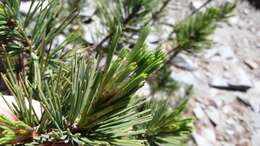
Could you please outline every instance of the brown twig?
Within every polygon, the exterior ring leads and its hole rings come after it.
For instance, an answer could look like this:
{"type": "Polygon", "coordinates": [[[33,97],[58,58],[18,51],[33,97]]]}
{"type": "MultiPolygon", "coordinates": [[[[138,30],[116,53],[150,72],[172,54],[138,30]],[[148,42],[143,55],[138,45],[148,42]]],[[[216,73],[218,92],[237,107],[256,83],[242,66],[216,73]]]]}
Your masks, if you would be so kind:
{"type": "MultiPolygon", "coordinates": [[[[212,3],[212,0],[208,0],[204,3],[198,8],[191,12],[191,14],[187,17],[191,17],[198,12],[203,8],[207,6],[211,1],[212,3]]],[[[174,34],[174,28],[173,31],[169,34],[168,39],[169,41],[171,39],[173,34],[174,34]]]]}
{"type": "Polygon", "coordinates": [[[17,74],[18,80],[21,84],[23,82],[24,72],[25,65],[24,64],[24,48],[21,48],[19,55],[18,62],[18,71],[17,74]]]}
{"type": "MultiPolygon", "coordinates": [[[[136,15],[140,9],[141,7],[141,5],[139,5],[136,7],[135,8],[129,16],[128,14],[128,16],[123,22],[123,31],[124,29],[126,24],[134,18],[136,17],[136,15]]],[[[98,53],[99,55],[101,52],[101,50],[100,49],[104,43],[112,37],[113,33],[114,32],[110,32],[107,36],[100,41],[97,45],[95,45],[93,50],[96,50],[98,53]]]]}
{"type": "Polygon", "coordinates": [[[155,21],[158,17],[160,13],[161,14],[167,6],[171,0],[168,0],[164,1],[162,5],[158,11],[154,13],[153,18],[155,21]]]}
{"type": "Polygon", "coordinates": [[[171,63],[174,58],[182,51],[178,49],[172,49],[177,51],[172,52],[169,56],[165,63],[166,65],[171,63]]]}

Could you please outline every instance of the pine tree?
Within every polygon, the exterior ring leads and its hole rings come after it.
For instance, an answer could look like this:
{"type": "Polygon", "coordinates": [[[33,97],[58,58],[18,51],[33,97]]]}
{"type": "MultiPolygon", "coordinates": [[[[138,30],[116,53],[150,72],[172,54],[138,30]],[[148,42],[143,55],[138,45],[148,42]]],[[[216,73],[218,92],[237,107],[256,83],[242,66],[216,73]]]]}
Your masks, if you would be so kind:
{"type": "MultiPolygon", "coordinates": [[[[72,29],[76,25],[80,27],[84,23],[79,14],[83,0],[64,1],[54,0],[47,1],[41,0],[32,0],[28,13],[24,14],[19,13],[21,0],[8,0],[4,3],[0,3],[0,57],[6,71],[0,74],[12,96],[1,95],[1,102],[5,107],[0,106],[0,145],[91,145],[107,145],[130,146],[185,145],[192,132],[192,119],[182,115],[190,93],[190,89],[178,104],[172,105],[169,98],[160,101],[154,97],[147,98],[136,95],[136,91],[141,87],[151,74],[166,66],[170,56],[166,56],[159,48],[152,52],[146,45],[146,39],[149,33],[149,24],[158,19],[170,0],[159,1],[153,0],[114,0],[110,1],[98,0],[96,14],[107,28],[107,33],[98,44],[88,44],[82,36],[82,29],[72,29]],[[138,39],[133,42],[129,42],[129,36],[138,35],[138,39]],[[94,50],[87,55],[82,53],[86,47],[94,50]],[[66,38],[61,42],[56,42],[57,38],[62,35],[66,38]]],[[[173,45],[178,44],[171,54],[175,52],[186,51],[192,52],[209,44],[207,37],[215,30],[217,21],[227,18],[228,14],[233,10],[234,6],[230,4],[223,7],[210,9],[204,13],[200,13],[177,24],[175,31],[177,35],[173,45]]],[[[171,83],[169,87],[174,87],[171,83]]]]}

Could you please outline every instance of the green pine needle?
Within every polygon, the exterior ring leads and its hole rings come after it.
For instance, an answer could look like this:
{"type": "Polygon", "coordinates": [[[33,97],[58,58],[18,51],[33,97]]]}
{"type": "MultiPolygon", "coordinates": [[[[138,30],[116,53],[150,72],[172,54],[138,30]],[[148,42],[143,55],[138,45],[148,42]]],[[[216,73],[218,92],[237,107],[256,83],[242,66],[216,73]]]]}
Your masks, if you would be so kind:
{"type": "Polygon", "coordinates": [[[24,123],[20,121],[12,121],[10,120],[6,117],[2,115],[0,115],[0,144],[3,145],[7,143],[11,143],[18,142],[24,140],[28,139],[26,138],[31,138],[33,133],[33,128],[32,128],[24,123]]]}
{"type": "Polygon", "coordinates": [[[231,16],[232,13],[235,7],[235,5],[230,3],[227,3],[223,5],[224,6],[208,8],[205,12],[200,12],[195,15],[188,18],[183,21],[180,22],[175,26],[174,31],[176,34],[176,40],[175,45],[176,47],[174,51],[179,52],[182,50],[190,52],[194,52],[199,51],[206,48],[209,48],[212,43],[212,41],[209,36],[214,33],[217,27],[217,23],[220,21],[224,21],[231,16]]]}

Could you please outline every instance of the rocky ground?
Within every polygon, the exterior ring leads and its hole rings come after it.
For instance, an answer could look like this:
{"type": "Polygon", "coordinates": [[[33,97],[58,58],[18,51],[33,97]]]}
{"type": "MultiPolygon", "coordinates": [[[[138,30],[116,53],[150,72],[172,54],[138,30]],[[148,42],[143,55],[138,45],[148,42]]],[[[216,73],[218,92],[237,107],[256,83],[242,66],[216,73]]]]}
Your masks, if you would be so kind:
{"type": "MultiPolygon", "coordinates": [[[[217,32],[213,35],[214,45],[209,49],[196,56],[192,56],[184,54],[179,54],[173,69],[172,77],[184,84],[192,84],[194,87],[194,95],[190,103],[192,112],[196,118],[195,124],[196,129],[193,135],[194,142],[199,146],[260,146],[260,10],[256,9],[246,1],[236,1],[237,5],[235,16],[231,19],[229,24],[221,24],[217,32]]],[[[186,16],[190,13],[189,7],[196,8],[204,3],[200,0],[186,1],[179,0],[172,2],[168,9],[169,16],[164,19],[174,24],[174,20],[168,20],[172,15],[180,19],[186,16]]],[[[225,1],[223,0],[211,2],[213,5],[225,1]]]]}

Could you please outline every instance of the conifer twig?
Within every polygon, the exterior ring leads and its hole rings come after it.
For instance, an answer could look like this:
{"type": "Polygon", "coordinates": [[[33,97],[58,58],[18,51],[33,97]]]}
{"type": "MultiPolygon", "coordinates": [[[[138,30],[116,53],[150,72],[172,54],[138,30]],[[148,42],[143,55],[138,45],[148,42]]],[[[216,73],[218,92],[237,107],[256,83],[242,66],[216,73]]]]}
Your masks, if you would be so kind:
{"type": "Polygon", "coordinates": [[[195,14],[201,10],[201,9],[205,7],[211,2],[213,1],[211,0],[207,0],[207,1],[203,3],[200,7],[192,11],[193,12],[189,15],[191,16],[195,14]]]}
{"type": "Polygon", "coordinates": [[[151,18],[156,19],[157,19],[158,15],[164,11],[164,10],[170,2],[172,0],[168,0],[164,1],[162,5],[158,11],[154,13],[153,17],[151,18]]]}
{"type": "Polygon", "coordinates": [[[20,83],[22,82],[24,75],[24,66],[25,68],[24,61],[24,50],[22,47],[20,50],[18,62],[19,63],[18,68],[17,76],[20,83]]]}
{"type": "MultiPolygon", "coordinates": [[[[203,3],[200,7],[192,11],[190,15],[187,17],[191,17],[201,10],[201,9],[205,7],[211,2],[213,1],[211,0],[207,0],[207,1],[203,3]]],[[[169,40],[171,40],[172,36],[174,33],[174,26],[171,27],[173,27],[173,31],[169,34],[168,39],[169,40]]]]}
{"type": "MultiPolygon", "coordinates": [[[[103,44],[107,41],[113,36],[113,32],[110,32],[107,36],[102,39],[97,45],[95,45],[93,50],[97,51],[97,54],[100,54],[101,52],[100,50],[103,44]]],[[[122,25],[124,31],[126,29],[124,29],[128,22],[132,20],[136,15],[140,8],[141,8],[140,5],[134,8],[136,9],[129,15],[128,16],[124,21],[123,19],[123,23],[122,25]]]]}

